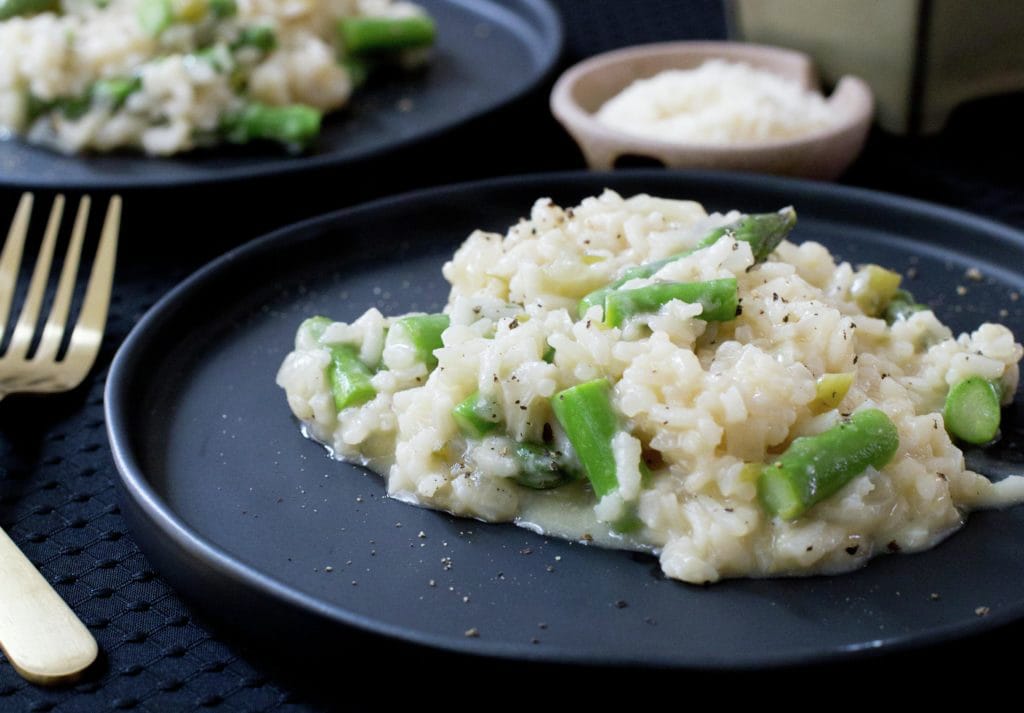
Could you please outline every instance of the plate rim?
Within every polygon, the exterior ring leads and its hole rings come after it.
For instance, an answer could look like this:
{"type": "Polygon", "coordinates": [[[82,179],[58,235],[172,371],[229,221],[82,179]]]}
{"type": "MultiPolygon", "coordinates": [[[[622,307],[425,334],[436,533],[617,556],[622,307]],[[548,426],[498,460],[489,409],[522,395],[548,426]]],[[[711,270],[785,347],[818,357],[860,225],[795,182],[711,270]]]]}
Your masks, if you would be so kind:
{"type": "MultiPolygon", "coordinates": [[[[828,649],[796,650],[786,655],[764,655],[739,662],[712,657],[684,662],[661,654],[644,661],[554,648],[523,649],[509,642],[474,639],[458,640],[389,623],[349,611],[305,593],[235,557],[191,528],[152,487],[139,463],[128,436],[131,427],[126,416],[130,382],[138,353],[144,350],[152,329],[171,317],[192,291],[202,289],[236,262],[258,257],[293,235],[335,224],[364,213],[384,210],[393,205],[436,200],[452,194],[505,189],[520,190],[535,185],[563,184],[570,189],[581,181],[615,180],[629,178],[661,183],[677,179],[680,186],[697,185],[752,191],[776,190],[801,193],[814,201],[837,198],[890,211],[961,224],[1024,250],[1024,230],[970,212],[918,199],[863,188],[808,180],[709,170],[634,169],[605,172],[571,171],[525,174],[448,184],[415,190],[324,213],[277,229],[229,251],[196,270],[170,290],[141,317],[118,348],[107,373],[103,410],[120,493],[158,535],[169,539],[178,550],[197,558],[215,573],[303,614],[394,640],[426,646],[448,652],[527,662],[736,672],[853,660],[922,649],[929,646],[963,640],[1024,620],[1024,599],[977,619],[959,621],[913,633],[897,635],[828,649]]],[[[133,534],[145,554],[153,559],[142,538],[133,534]]]]}
{"type": "MultiPolygon", "coordinates": [[[[203,188],[214,184],[237,185],[259,180],[275,180],[396,155],[398,151],[423,144],[455,131],[469,123],[495,113],[521,100],[554,76],[566,47],[566,33],[563,18],[551,0],[514,0],[522,5],[519,9],[505,5],[501,0],[485,0],[489,5],[502,11],[515,13],[537,31],[538,36],[550,35],[551,40],[535,74],[523,86],[494,103],[477,109],[454,121],[420,133],[396,139],[383,146],[349,157],[340,159],[330,152],[300,156],[297,160],[281,163],[277,158],[290,158],[285,155],[260,159],[253,166],[245,165],[191,175],[183,174],[169,179],[158,176],[152,177],[146,172],[134,175],[115,174],[108,176],[93,172],[89,176],[72,180],[31,175],[19,177],[17,182],[10,180],[5,172],[0,171],[0,189],[43,191],[134,191],[203,188]],[[528,20],[526,12],[540,21],[536,24],[528,20]]],[[[17,136],[0,140],[0,147],[7,142],[20,142],[24,148],[52,153],[59,158],[82,158],[64,156],[44,147],[25,144],[17,136]]],[[[189,156],[185,153],[167,157],[148,156],[141,154],[131,157],[140,162],[159,162],[189,156]]],[[[472,0],[443,0],[474,12],[472,0]]]]}

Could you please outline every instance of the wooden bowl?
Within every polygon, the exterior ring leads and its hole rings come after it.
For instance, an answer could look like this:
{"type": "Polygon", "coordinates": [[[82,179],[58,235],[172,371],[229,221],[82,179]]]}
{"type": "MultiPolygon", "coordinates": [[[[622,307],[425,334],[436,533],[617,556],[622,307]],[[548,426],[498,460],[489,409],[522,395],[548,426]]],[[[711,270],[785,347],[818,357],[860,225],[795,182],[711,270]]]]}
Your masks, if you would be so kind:
{"type": "Polygon", "coordinates": [[[741,170],[830,180],[841,174],[862,150],[873,115],[874,103],[872,92],[865,82],[853,76],[843,76],[827,101],[838,118],[836,123],[795,138],[734,142],[723,144],[671,142],[629,134],[602,124],[594,116],[604,103],[637,79],[647,78],[667,69],[693,69],[712,58],[745,63],[795,81],[806,89],[819,90],[814,66],[806,54],[780,48],[736,42],[672,42],[624,48],[592,57],[568,69],[556,82],[550,98],[551,111],[579,145],[590,168],[597,170],[612,169],[622,157],[659,162],[667,167],[741,170]]]}

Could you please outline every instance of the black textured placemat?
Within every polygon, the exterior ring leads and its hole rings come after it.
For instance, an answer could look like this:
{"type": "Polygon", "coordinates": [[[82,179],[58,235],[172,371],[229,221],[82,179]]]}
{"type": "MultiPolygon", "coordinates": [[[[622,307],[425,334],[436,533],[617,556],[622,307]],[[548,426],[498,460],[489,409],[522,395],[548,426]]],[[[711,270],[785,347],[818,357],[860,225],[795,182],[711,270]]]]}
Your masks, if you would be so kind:
{"type": "MultiPolygon", "coordinates": [[[[101,391],[113,352],[142,313],[181,278],[223,250],[290,221],[364,199],[442,182],[530,171],[583,167],[579,153],[547,113],[544,92],[523,103],[413,151],[370,165],[278,184],[267,182],[215,190],[128,195],[117,280],[104,347],[96,369],[83,386],[71,393],[43,398],[12,396],[0,404],[0,523],[86,622],[102,647],[101,661],[81,683],[66,689],[46,690],[24,683],[0,656],[0,711],[210,710],[227,711],[311,710],[325,708],[384,708],[397,694],[359,676],[375,670],[401,678],[417,671],[449,689],[425,691],[427,698],[451,692],[449,676],[471,672],[545,685],[569,686],[575,695],[598,695],[607,681],[592,681],[587,673],[459,660],[378,641],[339,642],[338,651],[323,660],[332,677],[304,676],[286,666],[292,653],[253,649],[218,632],[165,584],[137,548],[119,512],[114,469],[104,431],[101,391]]],[[[913,141],[875,133],[865,154],[845,177],[845,182],[911,195],[971,210],[1024,228],[1024,177],[1006,150],[1024,116],[1024,99],[1019,95],[976,102],[959,110],[940,137],[913,141]]],[[[726,30],[719,0],[557,0],[567,29],[566,64],[615,46],[672,39],[720,38],[726,30]]],[[[985,651],[1021,636],[1022,626],[977,641],[867,664],[852,669],[861,674],[972,661],[991,666],[985,651]]],[[[0,192],[0,224],[6,224],[18,196],[0,192]]],[[[651,682],[658,673],[632,671],[629,681],[637,686],[651,682]]]]}

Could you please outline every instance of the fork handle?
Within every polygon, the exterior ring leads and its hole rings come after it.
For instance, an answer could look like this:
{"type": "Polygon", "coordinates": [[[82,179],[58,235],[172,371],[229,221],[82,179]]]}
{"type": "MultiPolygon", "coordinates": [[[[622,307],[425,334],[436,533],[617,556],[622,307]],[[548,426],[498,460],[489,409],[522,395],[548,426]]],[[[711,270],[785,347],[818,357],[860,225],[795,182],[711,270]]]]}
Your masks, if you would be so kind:
{"type": "Polygon", "coordinates": [[[96,641],[84,625],[4,531],[0,528],[0,647],[17,672],[30,682],[43,685],[52,685],[74,681],[95,659],[98,652],[96,641]]]}

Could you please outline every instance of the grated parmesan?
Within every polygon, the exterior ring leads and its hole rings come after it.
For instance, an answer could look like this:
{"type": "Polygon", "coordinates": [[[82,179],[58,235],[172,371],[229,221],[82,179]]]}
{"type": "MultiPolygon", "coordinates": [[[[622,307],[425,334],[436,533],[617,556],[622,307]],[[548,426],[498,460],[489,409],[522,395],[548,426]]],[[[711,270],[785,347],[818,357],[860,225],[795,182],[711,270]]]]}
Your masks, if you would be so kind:
{"type": "Polygon", "coordinates": [[[595,117],[607,126],[632,134],[665,141],[721,144],[791,138],[807,134],[833,124],[836,116],[820,93],[806,90],[795,81],[745,64],[710,59],[695,70],[666,70],[650,78],[637,80],[603,105],[595,117]]]}

